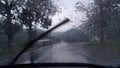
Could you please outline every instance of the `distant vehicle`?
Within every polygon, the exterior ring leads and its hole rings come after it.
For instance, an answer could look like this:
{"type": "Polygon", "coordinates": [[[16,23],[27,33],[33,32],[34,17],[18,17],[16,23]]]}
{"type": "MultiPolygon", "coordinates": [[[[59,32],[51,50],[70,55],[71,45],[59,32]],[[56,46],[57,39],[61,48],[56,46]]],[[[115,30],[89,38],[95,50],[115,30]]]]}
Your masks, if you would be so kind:
{"type": "Polygon", "coordinates": [[[38,46],[41,45],[43,46],[51,43],[51,40],[49,39],[41,39],[43,40],[38,40],[37,42],[38,46]]]}

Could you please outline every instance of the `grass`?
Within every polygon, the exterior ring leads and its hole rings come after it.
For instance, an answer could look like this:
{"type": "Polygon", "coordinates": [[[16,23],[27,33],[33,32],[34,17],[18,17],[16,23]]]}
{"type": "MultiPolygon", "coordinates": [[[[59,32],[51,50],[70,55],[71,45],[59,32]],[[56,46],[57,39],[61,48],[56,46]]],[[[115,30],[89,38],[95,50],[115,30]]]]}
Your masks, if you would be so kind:
{"type": "Polygon", "coordinates": [[[105,61],[120,61],[120,40],[114,40],[107,42],[103,44],[102,42],[101,44],[97,42],[90,42],[86,45],[85,46],[88,51],[89,49],[90,55],[91,55],[95,58],[101,59],[105,61]]]}
{"type": "Polygon", "coordinates": [[[88,45],[99,47],[103,47],[101,48],[108,47],[112,47],[110,48],[114,47],[112,48],[119,47],[120,47],[120,40],[111,40],[105,43],[100,43],[93,41],[94,42],[89,42],[88,45]]]}
{"type": "Polygon", "coordinates": [[[9,57],[14,56],[22,50],[22,47],[18,47],[20,48],[13,49],[15,50],[11,52],[12,53],[8,52],[8,49],[0,49],[0,59],[4,59],[9,57]]]}
{"type": "Polygon", "coordinates": [[[7,47],[7,42],[8,40],[6,35],[5,34],[1,34],[0,37],[0,60],[2,58],[6,58],[6,57],[14,55],[21,51],[21,48],[22,50],[24,46],[22,46],[23,44],[27,42],[28,36],[27,35],[27,31],[24,30],[24,31],[17,33],[14,37],[15,43],[16,41],[18,45],[14,48],[12,48],[13,52],[9,53],[11,52],[8,52],[7,47]]]}

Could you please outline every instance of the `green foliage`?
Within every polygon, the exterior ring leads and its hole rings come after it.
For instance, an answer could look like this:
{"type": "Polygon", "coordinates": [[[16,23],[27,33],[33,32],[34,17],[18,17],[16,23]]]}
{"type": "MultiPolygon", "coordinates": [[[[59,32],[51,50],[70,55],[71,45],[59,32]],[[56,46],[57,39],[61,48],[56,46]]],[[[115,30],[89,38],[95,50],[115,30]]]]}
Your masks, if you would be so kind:
{"type": "Polygon", "coordinates": [[[54,15],[57,10],[56,9],[56,8],[50,0],[32,0],[34,1],[28,0],[25,7],[23,7],[23,10],[20,16],[20,18],[23,24],[29,27],[32,27],[34,22],[34,24],[41,24],[42,26],[40,27],[47,28],[50,26],[51,26],[51,19],[49,17],[50,15],[54,15]]]}
{"type": "MultiPolygon", "coordinates": [[[[17,1],[18,0],[11,0],[13,1],[7,0],[0,0],[0,4],[1,4],[0,8],[1,12],[0,13],[2,17],[1,20],[0,24],[1,23],[2,32],[3,30],[4,32],[7,36],[8,38],[12,38],[12,36],[18,32],[19,32],[22,27],[22,26],[19,22],[16,15],[17,11],[17,3],[16,5],[17,1]],[[13,10],[14,13],[12,13],[13,10]],[[14,19],[14,23],[13,21],[14,19]]],[[[10,41],[10,40],[9,39],[9,41],[10,41]]]]}
{"type": "Polygon", "coordinates": [[[36,14],[37,12],[37,16],[40,17],[46,15],[44,16],[53,15],[56,13],[57,9],[57,8],[53,3],[51,0],[28,0],[28,3],[27,1],[26,5],[30,10],[35,12],[36,14]],[[39,14],[39,15],[38,16],[38,14],[39,14]]]}
{"type": "MultiPolygon", "coordinates": [[[[22,7],[22,12],[19,17],[23,25],[26,25],[24,26],[28,27],[29,40],[33,39],[34,34],[33,36],[34,31],[33,28],[36,28],[37,24],[41,24],[41,27],[46,28],[48,29],[50,25],[51,27],[51,22],[52,22],[49,16],[52,15],[53,15],[53,9],[54,10],[56,10],[56,9],[53,4],[50,0],[32,0],[34,1],[28,0],[25,5],[26,6],[22,7]]],[[[56,11],[54,13],[55,14],[56,11]]]]}
{"type": "Polygon", "coordinates": [[[85,10],[83,10],[87,12],[86,13],[88,19],[85,24],[84,28],[85,28],[84,30],[89,34],[94,37],[96,36],[101,40],[99,41],[103,41],[107,39],[111,39],[115,38],[116,35],[116,38],[120,36],[118,36],[120,33],[120,25],[119,27],[120,23],[119,24],[120,17],[119,19],[120,15],[120,5],[119,7],[120,3],[120,0],[94,0],[94,3],[89,4],[88,8],[86,8],[84,7],[85,10]]]}

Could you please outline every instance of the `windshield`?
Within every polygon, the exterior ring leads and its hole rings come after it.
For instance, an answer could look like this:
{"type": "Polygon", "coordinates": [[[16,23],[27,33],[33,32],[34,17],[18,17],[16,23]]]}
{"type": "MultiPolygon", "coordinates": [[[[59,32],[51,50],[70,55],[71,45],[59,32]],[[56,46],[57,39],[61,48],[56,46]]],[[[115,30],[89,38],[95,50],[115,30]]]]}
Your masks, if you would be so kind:
{"type": "Polygon", "coordinates": [[[27,49],[24,54],[22,54],[15,64],[20,64],[41,63],[86,63],[104,65],[116,66],[119,65],[120,61],[120,51],[119,47],[120,43],[120,12],[120,0],[0,0],[0,65],[7,65],[12,62],[13,59],[27,46],[26,43],[36,38],[52,28],[56,25],[65,20],[65,19],[69,19],[70,21],[54,30],[36,42],[34,44],[31,48],[27,49]]]}

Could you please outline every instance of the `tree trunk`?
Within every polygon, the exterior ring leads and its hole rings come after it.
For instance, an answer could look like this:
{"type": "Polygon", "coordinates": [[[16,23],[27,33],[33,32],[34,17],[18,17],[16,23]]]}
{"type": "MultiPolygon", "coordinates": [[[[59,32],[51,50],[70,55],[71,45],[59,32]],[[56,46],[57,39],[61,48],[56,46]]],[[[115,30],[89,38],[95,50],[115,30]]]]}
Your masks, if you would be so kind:
{"type": "MultiPolygon", "coordinates": [[[[29,34],[28,39],[29,41],[33,39],[32,32],[32,23],[30,21],[29,25],[28,36],[29,34]]],[[[31,64],[34,63],[34,52],[35,51],[31,50],[30,55],[30,62],[31,64]]],[[[32,47],[31,49],[33,49],[32,47]]]]}
{"type": "MultiPolygon", "coordinates": [[[[6,8],[5,6],[7,15],[7,19],[6,26],[7,24],[6,29],[6,33],[8,40],[8,53],[11,54],[12,54],[13,50],[12,49],[13,35],[11,33],[11,29],[10,31],[11,25],[11,23],[12,19],[11,21],[12,16],[11,11],[12,7],[6,4],[6,8]]],[[[8,63],[10,63],[12,61],[12,57],[9,57],[8,63]]]]}
{"type": "Polygon", "coordinates": [[[105,21],[103,17],[104,17],[104,12],[103,8],[104,9],[101,1],[100,6],[100,23],[99,21],[100,25],[100,43],[104,43],[105,41],[105,36],[104,38],[105,32],[105,21]]]}
{"type": "Polygon", "coordinates": [[[104,37],[105,33],[104,35],[104,30],[102,29],[100,29],[100,43],[105,43],[105,35],[104,37]]]}
{"type": "MultiPolygon", "coordinates": [[[[11,54],[12,54],[13,51],[12,48],[13,36],[8,36],[8,53],[11,54]]],[[[9,57],[8,63],[10,63],[12,61],[12,57],[9,57]]]]}
{"type": "Polygon", "coordinates": [[[28,36],[29,34],[28,39],[29,41],[32,40],[32,24],[29,24],[28,36]]]}

